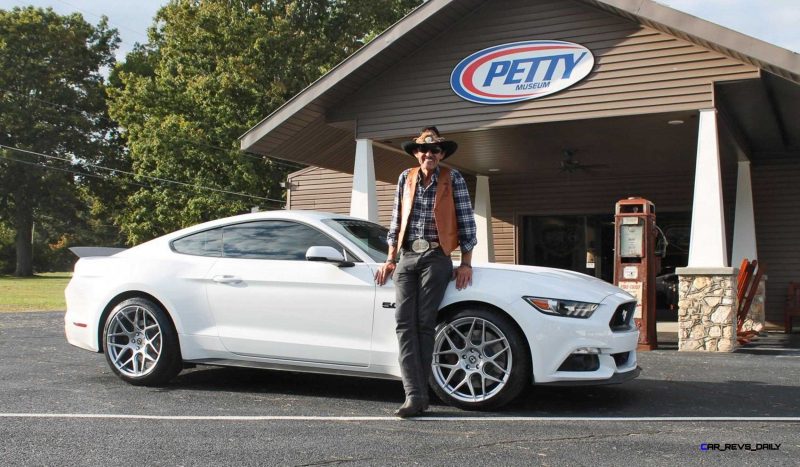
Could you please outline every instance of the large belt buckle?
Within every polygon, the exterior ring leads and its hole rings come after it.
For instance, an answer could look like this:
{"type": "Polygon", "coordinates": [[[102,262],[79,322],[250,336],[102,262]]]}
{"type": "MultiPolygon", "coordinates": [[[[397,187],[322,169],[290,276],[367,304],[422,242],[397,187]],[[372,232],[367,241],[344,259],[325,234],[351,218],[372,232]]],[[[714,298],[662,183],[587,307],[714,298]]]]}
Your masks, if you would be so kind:
{"type": "Polygon", "coordinates": [[[423,253],[430,248],[430,243],[423,238],[418,238],[413,241],[411,247],[412,251],[416,253],[423,253]]]}

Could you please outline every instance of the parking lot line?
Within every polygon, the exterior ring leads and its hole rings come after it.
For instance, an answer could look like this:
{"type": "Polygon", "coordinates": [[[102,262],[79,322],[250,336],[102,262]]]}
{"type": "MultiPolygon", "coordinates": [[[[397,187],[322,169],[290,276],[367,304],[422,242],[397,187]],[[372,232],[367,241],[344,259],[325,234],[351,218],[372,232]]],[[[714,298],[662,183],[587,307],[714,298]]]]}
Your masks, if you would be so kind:
{"type": "MultiPolygon", "coordinates": [[[[0,418],[62,418],[85,419],[128,419],[182,421],[341,421],[345,422],[356,421],[388,421],[399,420],[401,418],[390,416],[235,416],[149,415],[115,414],[48,413],[0,413],[0,418]]],[[[502,416],[429,416],[414,417],[414,420],[429,421],[513,422],[560,422],[575,421],[584,422],[588,421],[601,422],[800,422],[800,417],[546,417],[502,416]]]]}

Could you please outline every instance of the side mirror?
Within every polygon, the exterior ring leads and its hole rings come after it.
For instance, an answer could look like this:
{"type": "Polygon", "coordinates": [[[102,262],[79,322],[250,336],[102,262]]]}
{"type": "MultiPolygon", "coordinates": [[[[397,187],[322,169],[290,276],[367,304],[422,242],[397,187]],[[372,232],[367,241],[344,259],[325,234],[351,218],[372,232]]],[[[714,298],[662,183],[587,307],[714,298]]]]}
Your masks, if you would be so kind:
{"type": "Polygon", "coordinates": [[[306,253],[306,261],[317,261],[335,263],[340,267],[350,267],[354,266],[354,262],[347,261],[341,252],[334,248],[329,246],[310,246],[306,253]]]}

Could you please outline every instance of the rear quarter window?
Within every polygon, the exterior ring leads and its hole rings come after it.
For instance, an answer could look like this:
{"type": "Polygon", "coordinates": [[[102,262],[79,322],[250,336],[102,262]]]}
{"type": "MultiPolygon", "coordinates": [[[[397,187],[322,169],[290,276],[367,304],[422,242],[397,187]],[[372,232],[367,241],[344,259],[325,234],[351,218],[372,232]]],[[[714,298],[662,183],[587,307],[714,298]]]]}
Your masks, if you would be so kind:
{"type": "Polygon", "coordinates": [[[175,252],[190,255],[214,257],[222,257],[222,227],[216,229],[208,230],[189,235],[178,239],[172,242],[172,248],[175,252]]]}

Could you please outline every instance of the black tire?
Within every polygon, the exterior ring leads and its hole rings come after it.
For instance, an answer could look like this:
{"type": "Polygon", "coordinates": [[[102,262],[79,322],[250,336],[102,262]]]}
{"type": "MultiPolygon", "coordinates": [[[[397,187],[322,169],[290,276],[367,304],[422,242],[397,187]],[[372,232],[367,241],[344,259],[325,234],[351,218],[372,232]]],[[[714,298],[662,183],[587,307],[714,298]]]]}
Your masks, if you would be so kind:
{"type": "Polygon", "coordinates": [[[165,311],[158,305],[144,298],[131,298],[117,304],[107,317],[103,333],[103,348],[107,362],[114,373],[125,381],[133,385],[152,386],[161,386],[173,379],[182,370],[182,359],[176,331],[165,311]]]}
{"type": "Polygon", "coordinates": [[[530,353],[521,333],[513,322],[508,317],[490,309],[474,308],[461,310],[445,318],[436,328],[432,373],[429,383],[438,397],[447,404],[467,410],[490,410],[503,406],[517,397],[532,381],[530,353]],[[469,346],[464,338],[469,336],[469,346]]]}

